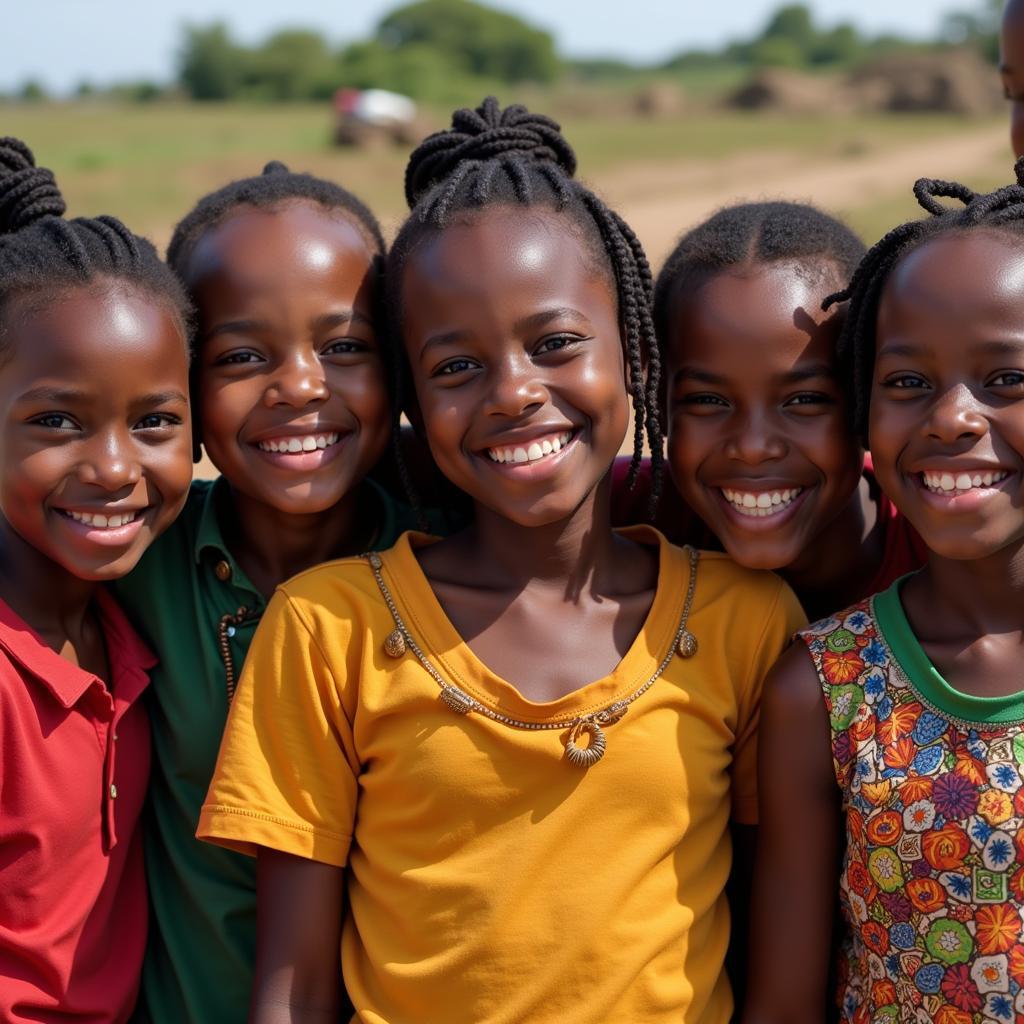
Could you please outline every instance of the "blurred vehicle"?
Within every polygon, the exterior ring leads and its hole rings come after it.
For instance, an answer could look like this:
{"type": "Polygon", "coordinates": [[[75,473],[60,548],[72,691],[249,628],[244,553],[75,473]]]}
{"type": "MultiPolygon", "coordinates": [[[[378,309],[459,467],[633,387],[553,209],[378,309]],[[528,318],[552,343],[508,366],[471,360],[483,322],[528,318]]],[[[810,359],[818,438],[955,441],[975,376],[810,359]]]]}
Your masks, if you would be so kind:
{"type": "Polygon", "coordinates": [[[333,138],[336,145],[361,146],[382,140],[404,145],[411,144],[419,139],[417,106],[412,100],[404,95],[380,89],[367,89],[341,88],[334,94],[333,103],[335,122],[333,138]]]}

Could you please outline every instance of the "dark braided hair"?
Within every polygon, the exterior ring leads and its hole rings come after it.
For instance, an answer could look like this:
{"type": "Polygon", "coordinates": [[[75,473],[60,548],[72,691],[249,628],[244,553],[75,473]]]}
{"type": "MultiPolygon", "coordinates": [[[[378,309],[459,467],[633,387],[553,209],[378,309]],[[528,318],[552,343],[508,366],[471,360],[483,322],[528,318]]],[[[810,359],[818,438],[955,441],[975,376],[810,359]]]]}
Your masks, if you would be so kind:
{"type": "Polygon", "coordinates": [[[249,207],[266,210],[275,208],[290,201],[303,200],[320,206],[328,211],[337,211],[349,217],[362,234],[372,252],[382,258],[385,252],[385,244],[377,219],[364,203],[341,186],[310,174],[293,172],[279,160],[265,164],[262,174],[234,181],[201,198],[193,209],[176,226],[167,251],[168,262],[183,280],[187,280],[189,259],[198,242],[206,231],[216,226],[239,207],[249,207]]]}
{"type": "Polygon", "coordinates": [[[944,233],[969,231],[979,229],[1017,237],[1024,233],[1024,160],[1023,156],[1015,165],[1016,183],[988,193],[976,193],[961,183],[922,178],[915,183],[913,190],[919,204],[931,216],[902,224],[890,231],[868,251],[854,272],[847,288],[827,297],[823,305],[824,310],[838,302],[849,301],[848,314],[839,339],[839,352],[852,382],[856,428],[866,443],[868,414],[877,338],[877,322],[880,303],[886,282],[898,262],[926,241],[944,233]],[[964,205],[949,207],[938,201],[942,198],[954,199],[964,205]]]}
{"type": "Polygon", "coordinates": [[[44,302],[63,289],[87,285],[102,278],[115,278],[138,286],[165,304],[175,319],[186,344],[191,320],[191,306],[175,276],[159,257],[150,242],[133,234],[121,221],[109,216],[68,220],[62,217],[67,207],[50,170],[36,167],[32,151],[18,138],[0,137],[0,344],[5,340],[4,316],[14,301],[30,295],[34,302],[44,302]]]}
{"type": "Polygon", "coordinates": [[[755,266],[781,262],[793,262],[810,274],[821,276],[836,271],[840,280],[848,280],[865,253],[865,246],[853,231],[839,220],[808,204],[783,201],[738,204],[720,210],[681,238],[657,278],[654,301],[654,320],[664,359],[668,339],[672,304],[677,298],[712,275],[731,267],[755,266]]]}
{"type": "MultiPolygon", "coordinates": [[[[545,206],[561,214],[574,226],[595,266],[611,276],[616,286],[619,319],[629,368],[629,385],[634,411],[634,441],[629,483],[634,484],[642,456],[645,433],[649,443],[653,467],[652,506],[660,491],[663,449],[657,400],[660,384],[660,363],[651,316],[653,277],[642,246],[631,228],[592,192],[574,179],[576,157],[556,122],[516,104],[502,110],[494,97],[488,97],[478,108],[455,111],[450,129],[430,135],[411,155],[405,177],[405,196],[412,212],[392,245],[387,273],[393,336],[400,336],[401,316],[399,297],[404,266],[411,252],[426,238],[490,205],[545,206]]],[[[405,362],[396,360],[396,404],[394,426],[397,440],[401,399],[407,386],[405,362]]],[[[408,484],[408,474],[399,452],[397,456],[403,479],[408,484]]]]}

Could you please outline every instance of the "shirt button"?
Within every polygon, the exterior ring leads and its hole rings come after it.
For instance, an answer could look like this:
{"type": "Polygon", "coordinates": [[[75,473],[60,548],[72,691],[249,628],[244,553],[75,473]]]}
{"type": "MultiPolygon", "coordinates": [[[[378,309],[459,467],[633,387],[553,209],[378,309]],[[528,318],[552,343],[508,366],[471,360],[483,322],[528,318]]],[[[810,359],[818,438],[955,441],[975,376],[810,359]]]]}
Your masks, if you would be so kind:
{"type": "Polygon", "coordinates": [[[223,560],[217,562],[214,571],[217,578],[222,581],[226,582],[230,580],[232,575],[232,571],[231,567],[227,561],[223,560]]]}
{"type": "Polygon", "coordinates": [[[118,794],[117,793],[117,789],[116,784],[111,783],[110,788],[110,795],[111,799],[116,799],[118,794]]]}

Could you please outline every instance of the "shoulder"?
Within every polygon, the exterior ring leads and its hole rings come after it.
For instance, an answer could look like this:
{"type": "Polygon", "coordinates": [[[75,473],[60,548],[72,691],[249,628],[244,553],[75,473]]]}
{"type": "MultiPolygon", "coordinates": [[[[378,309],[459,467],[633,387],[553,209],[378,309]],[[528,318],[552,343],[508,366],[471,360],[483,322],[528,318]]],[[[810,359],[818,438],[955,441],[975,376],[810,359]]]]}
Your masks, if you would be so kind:
{"type": "Polygon", "coordinates": [[[722,552],[701,550],[698,559],[698,592],[703,591],[703,604],[712,604],[720,612],[733,615],[754,613],[762,618],[781,612],[795,621],[794,629],[805,624],[806,619],[793,592],[783,580],[773,572],[746,568],[738,564],[728,555],[722,552]]]}

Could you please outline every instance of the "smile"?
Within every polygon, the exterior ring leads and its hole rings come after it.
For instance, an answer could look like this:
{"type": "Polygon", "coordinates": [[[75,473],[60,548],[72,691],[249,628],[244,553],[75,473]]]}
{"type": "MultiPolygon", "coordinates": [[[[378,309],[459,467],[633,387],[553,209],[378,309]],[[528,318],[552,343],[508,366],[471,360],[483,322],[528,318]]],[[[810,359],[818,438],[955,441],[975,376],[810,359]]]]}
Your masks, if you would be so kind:
{"type": "Polygon", "coordinates": [[[977,489],[991,487],[1006,479],[1010,472],[1001,470],[992,472],[970,473],[963,472],[955,475],[948,472],[933,472],[925,471],[920,474],[925,488],[932,493],[948,496],[957,496],[977,489]]]}
{"type": "Polygon", "coordinates": [[[777,514],[785,509],[803,493],[804,488],[797,488],[758,492],[744,491],[722,487],[721,492],[730,505],[740,514],[752,517],[765,517],[777,514]]]}
{"type": "Polygon", "coordinates": [[[498,463],[526,463],[535,462],[558,452],[569,443],[573,434],[572,430],[532,440],[527,446],[516,446],[487,448],[487,453],[491,460],[498,463]]]}
{"type": "Polygon", "coordinates": [[[133,522],[139,513],[135,511],[109,515],[88,513],[72,510],[58,509],[61,514],[91,528],[100,529],[116,529],[133,522]]]}
{"type": "Polygon", "coordinates": [[[274,438],[257,443],[260,450],[268,452],[292,454],[326,449],[337,443],[339,439],[339,434],[334,432],[323,434],[313,434],[302,436],[297,436],[274,438]]]}

